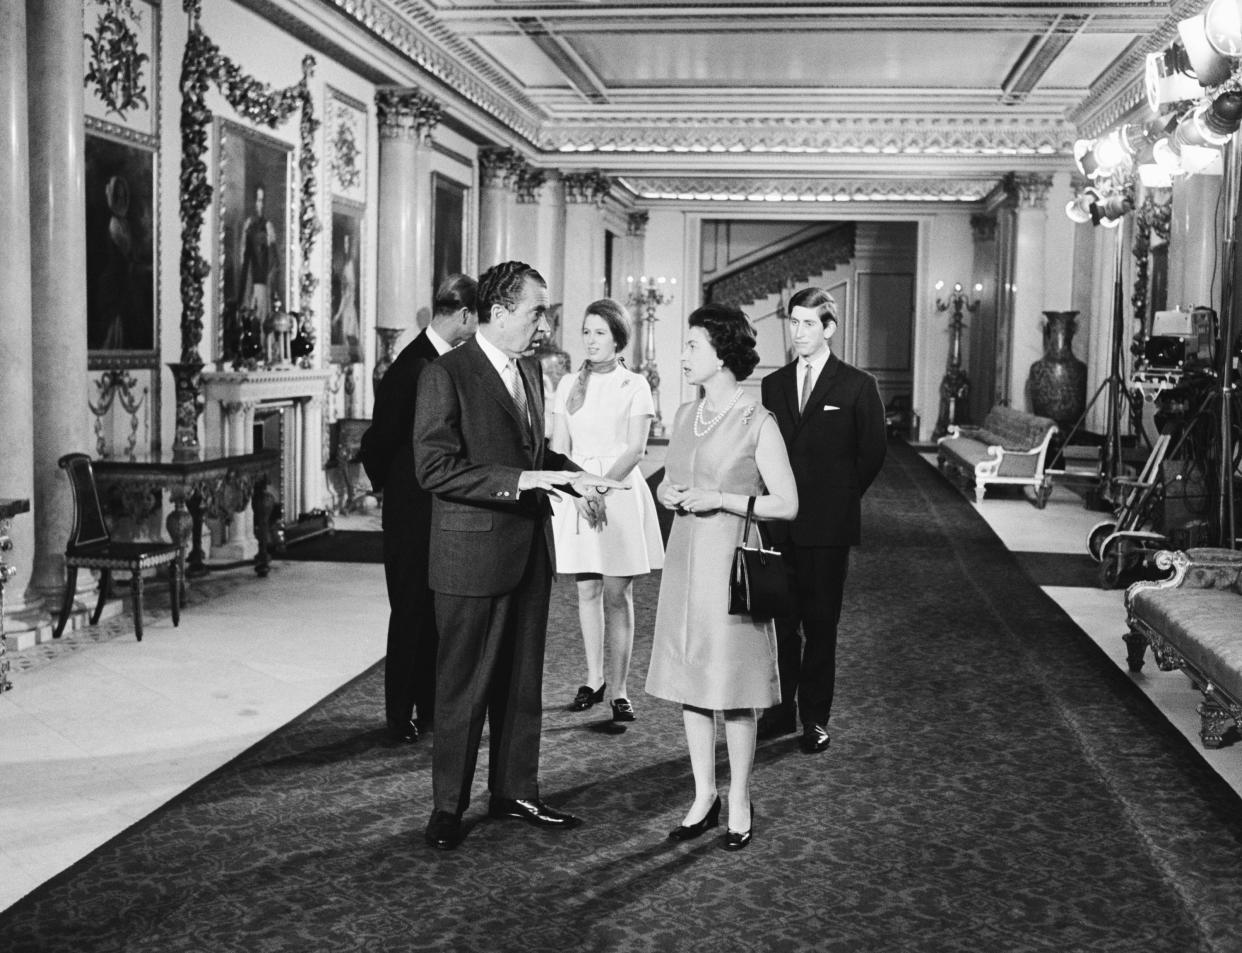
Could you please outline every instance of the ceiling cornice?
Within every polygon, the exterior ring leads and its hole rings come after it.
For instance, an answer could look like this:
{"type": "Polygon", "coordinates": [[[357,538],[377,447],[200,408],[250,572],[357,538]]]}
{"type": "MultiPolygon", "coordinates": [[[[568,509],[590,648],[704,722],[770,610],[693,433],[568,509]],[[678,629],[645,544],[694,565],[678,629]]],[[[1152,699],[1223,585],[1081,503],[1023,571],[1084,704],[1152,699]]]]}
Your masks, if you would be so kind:
{"type": "Polygon", "coordinates": [[[907,117],[784,117],[774,118],[709,116],[659,119],[638,115],[609,117],[608,123],[554,120],[543,123],[536,145],[544,152],[583,153],[766,153],[899,156],[944,156],[997,155],[1033,157],[1068,153],[1075,135],[1074,127],[1062,119],[1033,116],[968,117],[927,114],[907,117]]]}
{"type": "Polygon", "coordinates": [[[876,176],[866,177],[853,176],[837,180],[822,177],[715,177],[626,175],[617,181],[639,201],[685,201],[781,203],[908,202],[940,202],[961,203],[980,202],[997,186],[998,178],[994,175],[975,178],[903,178],[876,176]]]}

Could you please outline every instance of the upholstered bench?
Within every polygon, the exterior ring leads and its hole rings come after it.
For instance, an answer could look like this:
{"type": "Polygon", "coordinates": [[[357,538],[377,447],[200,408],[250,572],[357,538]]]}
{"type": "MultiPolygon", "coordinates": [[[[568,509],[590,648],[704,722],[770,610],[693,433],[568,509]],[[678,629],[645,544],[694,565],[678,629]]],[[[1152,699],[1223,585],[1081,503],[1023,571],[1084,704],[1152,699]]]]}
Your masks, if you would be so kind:
{"type": "Polygon", "coordinates": [[[943,472],[954,470],[973,483],[977,502],[982,502],[986,486],[993,484],[1031,486],[1035,491],[1035,505],[1041,509],[1045,506],[1051,487],[1051,480],[1045,473],[1046,456],[1051,439],[1058,428],[1053,420],[997,404],[988,412],[981,427],[950,426],[948,435],[938,441],[938,465],[943,472]]]}
{"type": "Polygon", "coordinates": [[[1129,669],[1136,672],[1142,668],[1145,649],[1149,644],[1160,670],[1182,669],[1205,700],[1197,707],[1201,718],[1200,738],[1205,748],[1219,748],[1228,725],[1242,718],[1242,552],[1224,549],[1200,548],[1179,552],[1161,551],[1154,556],[1157,568],[1173,571],[1165,580],[1137,582],[1126,591],[1128,633],[1126,637],[1129,669]]]}

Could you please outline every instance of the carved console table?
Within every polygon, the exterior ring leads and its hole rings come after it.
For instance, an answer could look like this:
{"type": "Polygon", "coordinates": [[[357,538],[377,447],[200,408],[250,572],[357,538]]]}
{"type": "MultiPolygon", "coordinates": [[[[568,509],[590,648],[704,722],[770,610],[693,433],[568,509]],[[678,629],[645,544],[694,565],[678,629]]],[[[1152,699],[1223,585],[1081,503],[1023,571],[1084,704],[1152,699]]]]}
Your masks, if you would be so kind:
{"type": "Polygon", "coordinates": [[[15,568],[4,563],[4,554],[12,549],[12,543],[7,531],[12,517],[29,511],[30,505],[28,499],[10,499],[0,498],[0,694],[12,687],[8,675],[10,664],[7,655],[7,647],[4,635],[4,590],[7,583],[16,572],[15,568]]]}
{"type": "Polygon", "coordinates": [[[121,459],[101,459],[93,463],[97,484],[111,513],[126,515],[140,523],[160,507],[162,491],[167,491],[175,507],[165,521],[170,538],[184,548],[191,542],[186,576],[201,576],[209,570],[202,546],[203,517],[229,519],[253,511],[253,522],[259,529],[253,564],[258,575],[267,576],[270,564],[267,528],[269,510],[267,484],[280,473],[280,451],[272,449],[242,454],[197,454],[189,457],[175,451],[121,459]]]}

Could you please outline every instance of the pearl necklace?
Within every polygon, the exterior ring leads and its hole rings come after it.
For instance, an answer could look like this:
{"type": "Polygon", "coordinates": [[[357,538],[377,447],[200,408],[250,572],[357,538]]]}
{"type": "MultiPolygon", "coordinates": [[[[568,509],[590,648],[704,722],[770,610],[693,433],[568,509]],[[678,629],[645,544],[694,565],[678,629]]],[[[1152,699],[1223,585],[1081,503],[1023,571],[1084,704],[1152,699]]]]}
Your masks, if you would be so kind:
{"type": "Polygon", "coordinates": [[[696,437],[703,437],[714,429],[735,405],[743,394],[742,388],[738,388],[730,402],[718,413],[709,420],[704,420],[703,413],[705,398],[701,399],[698,406],[693,424],[693,432],[696,437]]]}

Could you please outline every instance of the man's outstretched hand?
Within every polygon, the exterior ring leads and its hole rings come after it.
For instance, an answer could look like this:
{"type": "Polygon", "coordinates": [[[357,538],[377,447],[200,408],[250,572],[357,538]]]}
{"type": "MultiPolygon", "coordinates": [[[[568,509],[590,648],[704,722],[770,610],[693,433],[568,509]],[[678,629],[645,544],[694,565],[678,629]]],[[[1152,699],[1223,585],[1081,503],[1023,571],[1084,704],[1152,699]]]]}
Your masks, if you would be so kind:
{"type": "Polygon", "coordinates": [[[602,476],[580,471],[550,470],[522,471],[519,478],[518,487],[519,491],[538,489],[546,491],[559,500],[561,491],[571,496],[578,497],[589,491],[593,491],[602,496],[612,490],[623,490],[628,488],[624,483],[602,476]]]}

